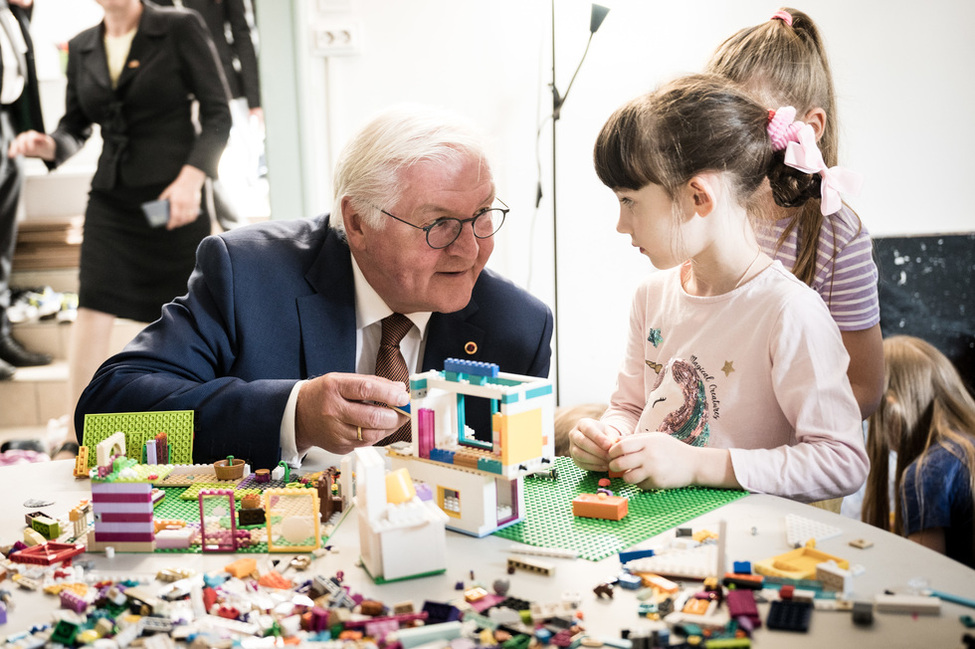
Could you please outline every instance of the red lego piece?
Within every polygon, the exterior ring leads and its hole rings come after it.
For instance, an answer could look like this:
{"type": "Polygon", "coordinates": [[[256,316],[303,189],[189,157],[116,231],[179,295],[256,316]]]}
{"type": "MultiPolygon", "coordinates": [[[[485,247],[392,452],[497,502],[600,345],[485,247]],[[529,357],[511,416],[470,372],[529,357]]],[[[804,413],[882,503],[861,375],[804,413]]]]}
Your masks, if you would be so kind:
{"type": "Polygon", "coordinates": [[[218,595],[214,589],[209,587],[204,587],[202,592],[205,611],[210,612],[218,599],[218,595]]]}
{"type": "Polygon", "coordinates": [[[60,543],[51,541],[14,552],[8,557],[15,562],[47,566],[62,562],[84,552],[85,546],[81,544],[60,543]]]}

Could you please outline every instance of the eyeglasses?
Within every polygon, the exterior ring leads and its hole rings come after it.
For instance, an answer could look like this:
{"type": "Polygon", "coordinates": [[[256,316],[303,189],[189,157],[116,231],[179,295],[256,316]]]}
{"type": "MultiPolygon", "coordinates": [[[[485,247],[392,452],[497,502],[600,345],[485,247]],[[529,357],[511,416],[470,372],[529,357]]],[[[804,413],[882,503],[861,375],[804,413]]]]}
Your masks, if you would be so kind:
{"type": "Polygon", "coordinates": [[[450,217],[443,217],[426,226],[418,226],[377,207],[381,213],[405,224],[425,232],[427,244],[434,249],[443,249],[455,242],[461,234],[464,224],[471,223],[474,236],[480,239],[491,238],[502,226],[507,214],[510,210],[502,200],[496,199],[504,208],[489,208],[481,210],[469,219],[458,219],[450,217]]]}

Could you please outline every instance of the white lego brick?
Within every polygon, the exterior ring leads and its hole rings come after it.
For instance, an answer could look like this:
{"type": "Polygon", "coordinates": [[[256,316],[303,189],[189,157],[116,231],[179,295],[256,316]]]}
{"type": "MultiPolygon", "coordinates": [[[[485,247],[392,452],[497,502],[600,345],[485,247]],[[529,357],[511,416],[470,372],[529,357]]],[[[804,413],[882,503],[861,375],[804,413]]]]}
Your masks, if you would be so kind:
{"type": "Polygon", "coordinates": [[[556,548],[537,547],[529,545],[519,544],[513,544],[509,547],[509,551],[516,553],[543,556],[574,559],[578,557],[578,552],[570,549],[556,548]]]}
{"type": "Polygon", "coordinates": [[[883,612],[938,615],[941,609],[941,599],[932,596],[900,595],[876,594],[874,600],[877,612],[883,612]]]}
{"type": "Polygon", "coordinates": [[[687,550],[663,550],[651,557],[647,557],[630,561],[626,565],[631,572],[648,572],[670,577],[693,579],[702,579],[715,575],[715,568],[718,558],[718,547],[712,543],[687,550]]]}
{"type": "Polygon", "coordinates": [[[810,539],[820,542],[838,536],[843,532],[840,528],[806,518],[793,514],[786,514],[786,526],[787,542],[790,547],[795,548],[804,547],[810,539]]]}

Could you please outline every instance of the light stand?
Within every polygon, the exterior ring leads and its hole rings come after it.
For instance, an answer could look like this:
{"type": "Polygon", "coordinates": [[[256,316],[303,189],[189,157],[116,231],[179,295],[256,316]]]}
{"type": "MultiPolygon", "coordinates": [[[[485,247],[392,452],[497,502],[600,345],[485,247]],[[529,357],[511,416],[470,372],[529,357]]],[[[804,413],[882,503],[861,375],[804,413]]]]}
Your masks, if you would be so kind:
{"type": "Polygon", "coordinates": [[[559,396],[561,383],[559,379],[561,368],[559,353],[560,331],[558,325],[558,255],[556,169],[556,125],[563,107],[576,77],[584,61],[593,37],[608,13],[610,8],[595,4],[591,5],[590,33],[584,53],[571,78],[564,95],[560,95],[556,85],[556,40],[555,17],[555,0],[551,0],[552,54],[552,79],[551,86],[553,98],[552,127],[552,210],[554,285],[555,348],[556,370],[556,406],[560,403],[559,396]]]}

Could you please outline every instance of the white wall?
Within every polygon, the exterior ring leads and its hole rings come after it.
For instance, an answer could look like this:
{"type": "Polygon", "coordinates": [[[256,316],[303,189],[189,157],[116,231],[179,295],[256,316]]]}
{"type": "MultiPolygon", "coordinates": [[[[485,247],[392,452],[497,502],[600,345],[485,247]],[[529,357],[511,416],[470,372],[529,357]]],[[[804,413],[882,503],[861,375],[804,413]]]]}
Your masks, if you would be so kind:
{"type": "MultiPolygon", "coordinates": [[[[264,42],[265,47],[295,47],[302,96],[267,96],[269,157],[273,193],[275,158],[289,154],[273,148],[274,128],[300,129],[305,214],[273,214],[274,218],[296,218],[329,208],[331,160],[342,143],[373,112],[398,100],[441,104],[469,114],[497,137],[497,192],[513,209],[490,264],[554,305],[553,279],[550,122],[537,148],[535,133],[551,106],[551,3],[539,0],[259,0],[258,20],[273,20],[277,2],[293,7],[295,43],[264,42]],[[360,42],[356,54],[324,58],[313,53],[312,28],[317,25],[353,25],[360,42]],[[272,111],[299,103],[300,123],[275,126],[272,111]],[[536,149],[539,153],[545,199],[535,214],[536,149]]],[[[975,19],[975,4],[965,0],[935,0],[926,4],[901,0],[809,0],[800,7],[820,24],[832,60],[839,99],[842,162],[867,176],[862,194],[850,201],[874,235],[973,231],[975,218],[965,200],[972,173],[966,154],[975,149],[975,131],[967,125],[975,94],[975,41],[968,32],[975,19]]],[[[630,292],[650,267],[615,230],[616,201],[591,170],[591,147],[599,128],[618,104],[676,75],[700,70],[717,44],[739,28],[765,20],[778,6],[767,0],[684,0],[667,3],[641,0],[601,0],[612,9],[594,40],[558,124],[558,302],[560,403],[608,399],[622,352],[630,292]]],[[[563,93],[587,42],[590,4],[581,0],[556,0],[557,84],[563,93]]],[[[91,6],[91,0],[38,0],[40,5],[91,6]]]]}
{"type": "MultiPolygon", "coordinates": [[[[534,217],[535,130],[551,103],[546,85],[551,79],[550,2],[505,0],[481,3],[452,0],[309,0],[307,23],[352,20],[361,27],[360,54],[329,59],[320,91],[325,99],[321,117],[331,123],[327,150],[332,152],[367,114],[395,100],[416,100],[442,104],[468,112],[499,137],[498,193],[514,208],[491,264],[553,305],[550,125],[540,143],[542,176],[546,198],[534,217]]],[[[972,231],[975,223],[971,208],[954,200],[964,196],[971,172],[964,155],[975,146],[975,132],[965,125],[975,94],[975,42],[967,32],[975,19],[975,4],[962,0],[932,2],[811,0],[800,6],[819,23],[832,60],[839,99],[842,162],[867,176],[862,195],[849,200],[874,235],[972,231]]],[[[641,0],[603,0],[612,9],[594,40],[557,125],[560,403],[607,399],[622,352],[631,290],[650,267],[614,229],[618,205],[594,175],[590,148],[600,127],[617,105],[673,76],[700,70],[717,44],[739,28],[765,20],[778,6],[766,0],[696,0],[666,3],[641,0]]],[[[564,92],[588,38],[590,3],[579,0],[556,0],[557,86],[564,92]]],[[[324,210],[328,200],[328,182],[319,182],[324,210]]]]}

